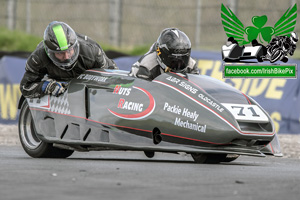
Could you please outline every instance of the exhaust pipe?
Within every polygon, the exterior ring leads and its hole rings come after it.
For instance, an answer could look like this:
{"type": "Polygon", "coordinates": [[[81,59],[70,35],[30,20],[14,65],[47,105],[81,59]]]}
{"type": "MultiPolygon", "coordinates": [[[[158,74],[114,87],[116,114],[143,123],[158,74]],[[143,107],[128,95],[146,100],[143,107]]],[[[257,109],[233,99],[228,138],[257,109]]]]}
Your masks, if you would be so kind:
{"type": "Polygon", "coordinates": [[[160,130],[158,128],[154,128],[152,133],[153,135],[152,134],[153,138],[153,143],[157,145],[158,144],[162,141],[162,138],[160,130]]]}

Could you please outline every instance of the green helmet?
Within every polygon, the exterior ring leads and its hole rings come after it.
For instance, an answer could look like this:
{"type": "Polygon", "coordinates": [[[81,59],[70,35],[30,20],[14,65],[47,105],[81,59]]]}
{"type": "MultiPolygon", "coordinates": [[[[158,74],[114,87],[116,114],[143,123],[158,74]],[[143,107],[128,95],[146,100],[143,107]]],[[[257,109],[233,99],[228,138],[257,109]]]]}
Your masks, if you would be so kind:
{"type": "Polygon", "coordinates": [[[79,45],[76,33],[70,26],[63,22],[54,21],[49,24],[45,30],[44,35],[44,47],[48,57],[52,60],[55,65],[64,70],[70,70],[74,67],[73,63],[74,64],[78,57],[79,53],[79,45]]]}

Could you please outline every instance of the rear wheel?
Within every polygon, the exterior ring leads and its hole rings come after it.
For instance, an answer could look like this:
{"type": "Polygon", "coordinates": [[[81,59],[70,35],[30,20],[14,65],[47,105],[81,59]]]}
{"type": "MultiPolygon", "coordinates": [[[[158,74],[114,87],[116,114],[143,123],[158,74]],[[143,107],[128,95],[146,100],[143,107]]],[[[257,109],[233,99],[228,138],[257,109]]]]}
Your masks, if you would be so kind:
{"type": "Polygon", "coordinates": [[[196,153],[192,153],[194,154],[191,154],[193,158],[196,163],[202,163],[213,164],[217,164],[224,161],[226,158],[227,154],[214,154],[198,153],[200,154],[196,153]]]}
{"type": "Polygon", "coordinates": [[[20,113],[18,127],[19,131],[19,135],[20,141],[25,152],[30,156],[36,158],[66,158],[70,156],[75,151],[69,150],[54,148],[52,143],[47,143],[39,139],[36,133],[35,125],[28,105],[27,101],[25,100],[22,105],[20,113]]]}
{"type": "Polygon", "coordinates": [[[258,62],[263,62],[263,58],[260,56],[258,57],[257,58],[258,62]]]}

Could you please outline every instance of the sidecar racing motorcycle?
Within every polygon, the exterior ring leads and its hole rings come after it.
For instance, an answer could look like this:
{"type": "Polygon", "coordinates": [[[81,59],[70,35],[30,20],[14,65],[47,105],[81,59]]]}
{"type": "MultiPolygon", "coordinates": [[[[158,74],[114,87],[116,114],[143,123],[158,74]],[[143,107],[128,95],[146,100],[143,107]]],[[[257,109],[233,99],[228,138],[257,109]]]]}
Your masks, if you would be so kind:
{"type": "Polygon", "coordinates": [[[225,83],[205,75],[166,73],[162,74],[152,81],[148,81],[129,76],[127,71],[115,70],[94,69],[87,71],[70,81],[66,92],[58,97],[46,95],[41,98],[28,99],[21,97],[19,104],[20,113],[19,118],[19,134],[21,143],[26,153],[31,157],[40,158],[46,157],[55,158],[65,158],[71,155],[74,151],[111,150],[121,150],[144,151],[147,157],[153,157],[158,152],[178,153],[183,152],[191,154],[196,163],[215,163],[232,161],[241,155],[256,156],[263,157],[267,154],[274,155],[281,155],[280,148],[272,120],[265,110],[251,98],[225,83]]]}
{"type": "Polygon", "coordinates": [[[240,46],[236,43],[228,43],[230,44],[223,45],[222,48],[222,59],[226,62],[238,62],[244,60],[255,59],[259,62],[263,62],[264,56],[265,58],[266,51],[265,47],[263,45],[245,46],[240,46]]]}

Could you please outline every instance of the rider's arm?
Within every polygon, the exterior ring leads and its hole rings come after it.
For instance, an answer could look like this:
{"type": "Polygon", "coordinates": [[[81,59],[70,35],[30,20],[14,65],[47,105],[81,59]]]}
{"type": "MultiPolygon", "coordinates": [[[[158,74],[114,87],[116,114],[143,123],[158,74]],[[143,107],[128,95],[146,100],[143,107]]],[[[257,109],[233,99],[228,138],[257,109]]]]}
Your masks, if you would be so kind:
{"type": "Polygon", "coordinates": [[[197,65],[196,61],[192,58],[190,58],[190,61],[189,61],[187,73],[198,74],[200,73],[198,68],[197,65]]]}
{"type": "Polygon", "coordinates": [[[296,45],[291,45],[291,47],[289,51],[289,53],[292,57],[294,53],[296,48],[296,45]]]}
{"type": "Polygon", "coordinates": [[[114,61],[108,58],[103,50],[100,46],[96,45],[94,46],[94,50],[95,62],[93,68],[103,68],[114,69],[118,69],[114,61]]]}
{"type": "Polygon", "coordinates": [[[85,69],[98,68],[104,68],[117,69],[117,67],[113,60],[109,59],[99,44],[87,36],[79,33],[77,33],[77,35],[80,47],[80,53],[84,62],[85,66],[85,69]]]}
{"type": "Polygon", "coordinates": [[[139,62],[135,62],[137,63],[133,64],[131,71],[129,74],[130,76],[134,76],[135,77],[140,78],[151,81],[154,79],[149,69],[143,66],[140,66],[139,62]]]}
{"type": "Polygon", "coordinates": [[[46,69],[42,67],[43,65],[41,61],[38,56],[33,53],[28,59],[26,63],[25,72],[25,73],[20,83],[20,89],[25,98],[32,98],[41,97],[45,95],[45,94],[42,89],[44,81],[42,81],[43,78],[46,73],[46,69]]]}
{"type": "Polygon", "coordinates": [[[276,44],[279,39],[279,37],[277,36],[273,38],[272,39],[266,47],[271,47],[276,44]]]}

